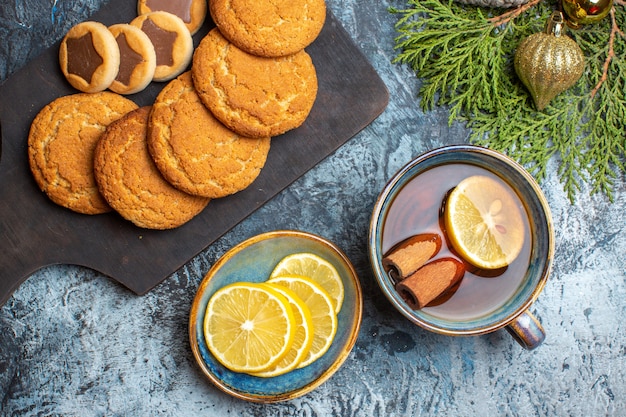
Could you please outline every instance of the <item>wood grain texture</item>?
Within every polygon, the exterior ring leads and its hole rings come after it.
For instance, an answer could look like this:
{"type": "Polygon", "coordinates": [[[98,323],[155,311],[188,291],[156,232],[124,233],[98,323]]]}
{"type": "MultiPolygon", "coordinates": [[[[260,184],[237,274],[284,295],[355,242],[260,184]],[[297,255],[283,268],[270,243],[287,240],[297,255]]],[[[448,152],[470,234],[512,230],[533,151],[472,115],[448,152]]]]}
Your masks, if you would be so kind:
{"type": "MultiPolygon", "coordinates": [[[[54,45],[0,85],[0,121],[2,140],[0,161],[0,306],[28,276],[41,267],[54,264],[77,264],[102,272],[138,294],[144,294],[177,270],[189,260],[342,145],[382,113],[388,102],[388,92],[383,82],[329,10],[325,26],[317,40],[307,50],[317,67],[319,88],[316,102],[306,122],[299,128],[273,139],[267,162],[259,177],[249,188],[232,196],[212,201],[202,213],[186,225],[170,231],[151,231],[138,228],[115,214],[92,216],[80,215],[55,205],[38,189],[29,171],[26,146],[30,123],[41,108],[55,98],[76,92],[64,79],[58,67],[58,44],[54,45]]],[[[113,0],[90,19],[109,25],[130,21],[136,14],[135,3],[113,0]]],[[[164,84],[152,83],[145,91],[128,97],[140,105],[150,105],[164,84]]],[[[213,25],[209,19],[194,37],[195,46],[213,25]]]]}

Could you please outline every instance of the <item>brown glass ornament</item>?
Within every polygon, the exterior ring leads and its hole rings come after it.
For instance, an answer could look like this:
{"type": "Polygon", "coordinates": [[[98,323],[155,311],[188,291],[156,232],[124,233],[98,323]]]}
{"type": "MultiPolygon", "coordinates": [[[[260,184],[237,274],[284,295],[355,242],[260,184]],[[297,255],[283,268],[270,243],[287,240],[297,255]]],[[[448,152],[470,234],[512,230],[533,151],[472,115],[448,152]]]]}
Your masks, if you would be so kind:
{"type": "Polygon", "coordinates": [[[553,98],[574,85],[582,75],[585,67],[583,52],[575,41],[564,34],[565,26],[562,12],[553,12],[547,23],[543,32],[536,33],[522,40],[515,52],[514,63],[516,73],[531,94],[538,110],[543,110],[553,98]]]}
{"type": "Polygon", "coordinates": [[[581,25],[598,22],[608,15],[613,5],[613,0],[562,0],[562,7],[567,19],[568,23],[571,26],[575,28],[581,25]]]}

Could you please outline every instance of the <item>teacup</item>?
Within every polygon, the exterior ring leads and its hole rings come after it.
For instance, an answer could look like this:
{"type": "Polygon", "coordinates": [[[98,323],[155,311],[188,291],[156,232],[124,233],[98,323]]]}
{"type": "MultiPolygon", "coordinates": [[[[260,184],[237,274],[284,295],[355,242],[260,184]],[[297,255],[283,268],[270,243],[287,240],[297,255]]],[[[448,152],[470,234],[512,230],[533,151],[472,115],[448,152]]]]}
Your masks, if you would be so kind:
{"type": "Polygon", "coordinates": [[[504,328],[525,348],[531,350],[540,345],[545,338],[545,332],[540,323],[528,310],[544,287],[549,276],[554,252],[554,234],[549,206],[535,179],[519,164],[504,154],[489,149],[471,145],[454,145],[432,150],[416,158],[401,169],[386,185],[375,203],[370,225],[368,246],[370,262],[376,279],[385,296],[397,310],[412,322],[430,331],[453,336],[481,335],[504,328]],[[462,179],[476,173],[494,176],[503,181],[515,193],[526,216],[526,242],[518,260],[494,275],[467,272],[458,285],[424,308],[415,308],[396,288],[397,280],[382,263],[388,250],[404,239],[421,232],[437,230],[444,236],[442,247],[450,254],[458,256],[448,244],[440,216],[447,193],[462,179]]]}

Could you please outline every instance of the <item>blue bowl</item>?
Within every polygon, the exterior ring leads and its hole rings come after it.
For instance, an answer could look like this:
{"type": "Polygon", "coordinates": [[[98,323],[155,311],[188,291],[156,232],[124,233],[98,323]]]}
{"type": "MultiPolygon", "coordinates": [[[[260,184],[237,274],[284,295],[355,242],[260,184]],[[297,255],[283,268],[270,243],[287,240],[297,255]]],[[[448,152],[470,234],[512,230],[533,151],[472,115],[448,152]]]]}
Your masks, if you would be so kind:
{"type": "Polygon", "coordinates": [[[254,402],[267,403],[290,400],[303,395],[319,386],[336,372],[347,358],[356,341],[362,317],[362,292],[356,271],[344,253],[332,243],[316,235],[298,231],[274,231],[253,237],[232,248],[214,264],[201,283],[192,305],[189,323],[189,334],[192,351],[202,371],[211,382],[221,390],[237,398],[254,402]],[[334,265],[343,280],[345,294],[342,308],[338,315],[338,329],[334,340],[329,350],[319,359],[307,367],[295,370],[280,376],[269,378],[260,378],[241,373],[232,372],[219,363],[209,351],[204,339],[203,324],[207,304],[212,295],[221,287],[237,281],[260,282],[267,280],[275,265],[285,256],[300,252],[310,252],[322,257],[334,265]]]}

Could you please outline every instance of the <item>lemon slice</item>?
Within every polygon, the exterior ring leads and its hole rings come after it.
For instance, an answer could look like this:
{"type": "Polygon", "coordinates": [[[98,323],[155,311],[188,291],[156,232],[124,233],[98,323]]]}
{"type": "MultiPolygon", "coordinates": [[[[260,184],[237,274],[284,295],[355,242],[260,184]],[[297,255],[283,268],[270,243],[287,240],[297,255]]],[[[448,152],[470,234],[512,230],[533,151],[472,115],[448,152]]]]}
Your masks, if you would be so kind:
{"type": "Polygon", "coordinates": [[[445,205],[444,220],[447,234],[451,244],[458,254],[471,264],[483,269],[497,269],[509,265],[519,254],[523,246],[525,237],[525,230],[522,215],[523,208],[515,195],[514,191],[507,188],[500,182],[488,176],[477,175],[466,178],[457,185],[450,194],[445,205]]]}
{"type": "Polygon", "coordinates": [[[343,302],[344,294],[344,287],[341,277],[336,269],[331,263],[319,256],[311,253],[297,253],[286,256],[278,263],[270,275],[270,278],[286,275],[295,275],[307,277],[318,283],[330,296],[333,302],[335,312],[339,313],[343,302]]]}
{"type": "Polygon", "coordinates": [[[216,359],[230,370],[237,372],[259,372],[268,369],[278,362],[287,354],[294,340],[296,321],[289,302],[279,292],[260,284],[238,282],[221,288],[214,293],[208,303],[204,321],[204,333],[207,346],[216,359]]]}
{"type": "Polygon", "coordinates": [[[296,368],[302,368],[312,363],[326,353],[330,347],[335,336],[337,329],[338,322],[331,298],[321,286],[314,281],[306,277],[291,275],[270,278],[267,282],[269,283],[283,286],[293,291],[307,306],[311,313],[313,325],[313,341],[308,353],[296,368]]]}
{"type": "Polygon", "coordinates": [[[296,368],[302,361],[309,351],[313,341],[313,323],[310,311],[306,304],[292,291],[286,287],[279,285],[268,283],[268,285],[287,299],[294,313],[296,324],[295,334],[293,343],[290,349],[282,359],[268,370],[251,374],[260,377],[275,377],[286,373],[296,368]]]}

